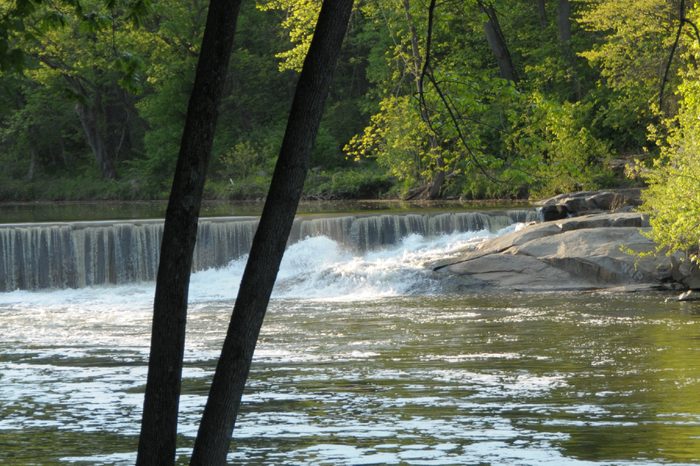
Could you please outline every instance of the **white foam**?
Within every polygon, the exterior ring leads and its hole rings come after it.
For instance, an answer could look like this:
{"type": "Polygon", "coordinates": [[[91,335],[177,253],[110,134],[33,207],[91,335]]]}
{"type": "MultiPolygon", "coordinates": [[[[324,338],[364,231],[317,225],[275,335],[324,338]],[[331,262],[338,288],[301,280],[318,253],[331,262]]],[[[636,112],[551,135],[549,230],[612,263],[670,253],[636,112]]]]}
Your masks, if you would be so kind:
{"type": "MultiPolygon", "coordinates": [[[[435,293],[437,284],[430,277],[426,264],[439,259],[449,257],[490,237],[497,236],[519,228],[521,224],[514,224],[495,233],[486,230],[477,232],[460,232],[433,237],[412,234],[404,238],[396,245],[360,254],[344,248],[338,243],[324,236],[309,237],[289,247],[282,262],[272,299],[365,300],[382,297],[435,293]]],[[[102,286],[77,289],[0,292],[0,304],[3,308],[57,310],[95,308],[102,312],[126,308],[145,312],[152,307],[154,283],[133,283],[119,286],[102,286]]],[[[194,273],[191,278],[189,297],[190,303],[196,303],[235,300],[247,258],[243,256],[220,269],[212,269],[194,273]]]]}

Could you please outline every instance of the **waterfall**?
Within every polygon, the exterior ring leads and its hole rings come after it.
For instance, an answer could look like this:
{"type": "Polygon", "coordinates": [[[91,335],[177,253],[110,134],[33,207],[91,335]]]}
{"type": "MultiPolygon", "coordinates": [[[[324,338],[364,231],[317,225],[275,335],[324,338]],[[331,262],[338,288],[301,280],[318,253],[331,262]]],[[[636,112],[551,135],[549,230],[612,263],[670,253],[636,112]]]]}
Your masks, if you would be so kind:
{"type": "MultiPolygon", "coordinates": [[[[137,220],[131,221],[76,222],[43,224],[14,224],[0,225],[0,292],[18,289],[78,288],[109,283],[114,284],[155,280],[163,225],[162,220],[137,220]]],[[[510,211],[419,214],[358,215],[323,217],[300,217],[295,220],[289,241],[290,245],[308,237],[325,236],[352,250],[362,252],[396,243],[409,234],[432,236],[455,232],[488,230],[494,231],[514,223],[537,220],[536,210],[512,210],[510,211]]],[[[194,271],[220,267],[248,253],[257,225],[257,219],[253,217],[200,218],[193,262],[194,271]]]]}

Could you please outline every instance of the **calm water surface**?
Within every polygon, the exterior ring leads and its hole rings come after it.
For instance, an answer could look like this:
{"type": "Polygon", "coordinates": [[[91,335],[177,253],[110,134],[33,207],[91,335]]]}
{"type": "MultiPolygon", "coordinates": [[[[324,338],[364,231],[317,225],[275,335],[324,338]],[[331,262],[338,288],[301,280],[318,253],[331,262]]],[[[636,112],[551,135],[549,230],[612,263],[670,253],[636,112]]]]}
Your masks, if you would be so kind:
{"type": "MultiPolygon", "coordinates": [[[[113,220],[155,218],[164,218],[167,201],[136,201],[130,202],[96,201],[94,202],[66,202],[0,203],[0,223],[16,223],[113,220]]],[[[456,211],[506,208],[519,208],[528,206],[527,202],[489,201],[415,201],[370,200],[366,201],[302,201],[297,212],[302,215],[319,214],[348,213],[410,212],[417,211],[423,212],[451,210],[456,211]]],[[[259,216],[263,207],[263,201],[203,201],[200,217],[243,216],[259,216]]]]}

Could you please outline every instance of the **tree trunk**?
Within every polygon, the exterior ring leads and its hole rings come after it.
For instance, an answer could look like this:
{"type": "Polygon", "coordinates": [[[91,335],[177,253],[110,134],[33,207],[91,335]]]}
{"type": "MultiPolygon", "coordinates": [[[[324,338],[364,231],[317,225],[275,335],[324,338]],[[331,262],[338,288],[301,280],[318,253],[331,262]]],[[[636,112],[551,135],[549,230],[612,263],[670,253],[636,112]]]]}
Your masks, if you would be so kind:
{"type": "Polygon", "coordinates": [[[547,27],[547,23],[546,4],[545,0],[536,0],[538,14],[539,22],[540,20],[540,25],[543,29],[547,27]]]}
{"type": "Polygon", "coordinates": [[[90,105],[83,103],[77,103],[76,109],[88,143],[92,151],[101,174],[103,178],[110,179],[116,178],[116,172],[114,164],[114,155],[109,146],[106,140],[104,132],[104,116],[101,107],[101,102],[99,94],[94,102],[90,105]]]}
{"type": "Polygon", "coordinates": [[[107,179],[113,179],[117,176],[115,165],[120,156],[131,151],[131,127],[130,122],[132,115],[136,114],[133,102],[115,82],[97,87],[87,92],[84,86],[74,89],[81,94],[84,100],[75,106],[88,143],[92,151],[102,176],[107,179]]]}
{"type": "Polygon", "coordinates": [[[410,71],[414,78],[417,87],[420,80],[420,77],[423,59],[420,52],[418,35],[410,9],[410,4],[409,0],[403,0],[402,2],[404,10],[404,13],[411,36],[411,48],[412,66],[410,71]]]}
{"type": "Polygon", "coordinates": [[[35,172],[37,155],[36,157],[36,151],[33,147],[29,149],[30,153],[30,162],[27,173],[26,178],[26,180],[30,182],[33,181],[35,172]]]}
{"type": "Polygon", "coordinates": [[[137,113],[135,109],[134,99],[115,83],[108,86],[104,91],[105,96],[104,103],[105,125],[105,138],[112,152],[113,160],[117,160],[125,155],[130,155],[132,151],[132,125],[131,121],[137,113]]]}
{"type": "Polygon", "coordinates": [[[570,0],[559,0],[557,14],[557,23],[559,40],[562,53],[571,70],[573,92],[573,96],[576,100],[580,100],[582,96],[581,82],[576,71],[576,56],[571,45],[572,33],[571,20],[572,10],[570,0]]]}
{"type": "Polygon", "coordinates": [[[559,40],[568,46],[572,36],[570,16],[571,16],[571,5],[569,0],[559,0],[557,16],[557,22],[559,34],[559,40]]]}
{"type": "Polygon", "coordinates": [[[487,15],[488,19],[484,25],[484,30],[488,44],[499,68],[499,74],[502,78],[518,83],[518,76],[513,64],[511,56],[501,29],[495,9],[492,6],[479,1],[479,5],[482,11],[487,15]]]}
{"type": "Polygon", "coordinates": [[[178,410],[183,360],[188,292],[193,253],[203,190],[218,114],[218,107],[225,82],[241,0],[211,0],[192,92],[190,98],[175,174],[165,220],[155,294],[149,367],[137,461],[137,465],[173,465],[175,458],[178,410]]]}
{"type": "Polygon", "coordinates": [[[429,188],[427,192],[428,199],[432,200],[439,199],[441,196],[443,186],[446,179],[446,174],[444,166],[444,162],[442,158],[439,158],[437,162],[437,169],[434,174],[433,178],[430,183],[429,188]]]}
{"type": "Polygon", "coordinates": [[[242,279],[228,330],[216,370],[193,451],[192,465],[215,465],[224,464],[259,333],[296,211],[310,162],[311,152],[320,122],[325,101],[352,9],[353,0],[325,0],[322,6],[312,41],[300,75],[285,134],[265,205],[242,279]]]}

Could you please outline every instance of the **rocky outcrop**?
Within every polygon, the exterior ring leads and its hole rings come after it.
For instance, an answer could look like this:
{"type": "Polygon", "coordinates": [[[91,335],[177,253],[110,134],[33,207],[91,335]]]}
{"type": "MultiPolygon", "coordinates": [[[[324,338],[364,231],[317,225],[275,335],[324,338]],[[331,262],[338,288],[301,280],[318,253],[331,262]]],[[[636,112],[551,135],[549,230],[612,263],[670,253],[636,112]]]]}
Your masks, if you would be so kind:
{"type": "Polygon", "coordinates": [[[621,189],[597,191],[586,191],[563,194],[538,202],[543,220],[548,221],[563,219],[569,217],[595,213],[630,210],[641,204],[641,188],[629,188],[621,189]]]}
{"type": "Polygon", "coordinates": [[[486,288],[529,291],[546,290],[584,290],[620,287],[627,290],[662,288],[687,288],[696,283],[700,286],[700,275],[695,268],[687,268],[687,263],[674,256],[638,256],[630,251],[645,252],[654,250],[654,243],[641,233],[648,228],[648,221],[642,213],[591,214],[557,221],[529,225],[520,230],[485,242],[472,249],[463,251],[458,257],[434,265],[435,272],[460,290],[486,288]]]}

